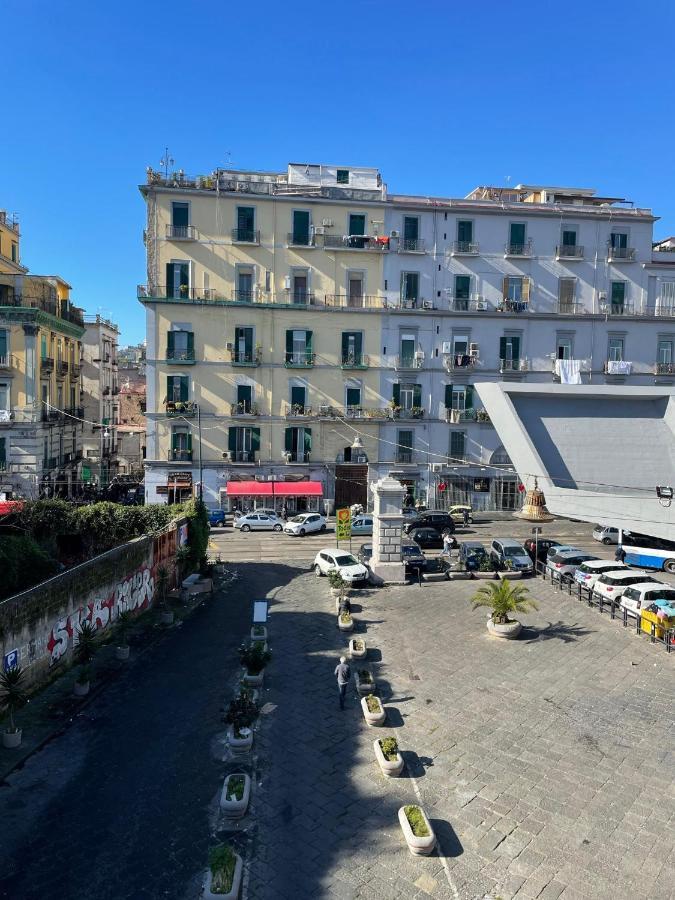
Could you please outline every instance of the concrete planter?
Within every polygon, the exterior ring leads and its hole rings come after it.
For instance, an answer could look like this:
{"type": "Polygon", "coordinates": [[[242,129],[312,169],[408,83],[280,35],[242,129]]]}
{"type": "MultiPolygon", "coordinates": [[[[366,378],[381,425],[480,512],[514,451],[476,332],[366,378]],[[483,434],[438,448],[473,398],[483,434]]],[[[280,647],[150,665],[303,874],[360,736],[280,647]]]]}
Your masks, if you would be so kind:
{"type": "Polygon", "coordinates": [[[351,617],[347,623],[343,622],[341,618],[338,615],[338,627],[341,631],[346,632],[351,632],[354,628],[354,621],[351,617]]]}
{"type": "Polygon", "coordinates": [[[221,794],[220,801],[220,806],[225,816],[229,818],[240,818],[244,816],[247,810],[250,797],[251,784],[251,780],[249,776],[243,773],[234,773],[226,777],[221,794]],[[240,801],[235,798],[229,799],[227,797],[228,788],[230,780],[235,777],[244,777],[244,785],[243,794],[240,801]]]}
{"type": "Polygon", "coordinates": [[[351,659],[361,659],[366,658],[368,652],[366,642],[359,638],[352,638],[349,642],[349,651],[351,659]],[[357,641],[361,644],[363,649],[357,650],[354,645],[357,641]]]}
{"type": "Polygon", "coordinates": [[[16,749],[21,745],[22,737],[22,730],[18,728],[15,732],[5,731],[2,732],[2,744],[5,749],[16,749]]]}
{"type": "Polygon", "coordinates": [[[75,696],[82,697],[88,695],[90,688],[90,683],[89,681],[82,683],[75,680],[73,690],[75,696]]]}
{"type": "Polygon", "coordinates": [[[130,652],[130,648],[127,644],[126,646],[117,646],[115,649],[115,658],[120,661],[124,661],[129,659],[130,652]]]}
{"type": "Polygon", "coordinates": [[[267,642],[267,628],[264,626],[257,626],[260,628],[260,632],[258,635],[255,630],[255,627],[251,628],[250,637],[252,642],[267,642]]]}
{"type": "Polygon", "coordinates": [[[174,620],[174,615],[173,611],[167,610],[163,610],[160,615],[160,623],[163,625],[169,625],[173,624],[174,620]]]}
{"type": "Polygon", "coordinates": [[[357,692],[363,696],[374,693],[376,689],[376,684],[374,679],[371,674],[371,680],[367,681],[361,678],[358,670],[356,670],[354,675],[356,684],[357,692]]]}
{"type": "Polygon", "coordinates": [[[249,728],[241,728],[240,737],[236,737],[234,731],[234,725],[229,725],[227,733],[227,739],[230,749],[235,753],[244,753],[251,749],[253,741],[253,731],[249,728]]]}
{"type": "Polygon", "coordinates": [[[472,574],[475,579],[484,580],[495,580],[495,574],[493,571],[489,572],[474,571],[472,574]]]}
{"type": "Polygon", "coordinates": [[[204,889],[202,897],[206,900],[235,900],[238,898],[240,889],[243,869],[243,863],[240,856],[236,854],[236,861],[232,884],[230,891],[226,893],[214,893],[212,890],[212,875],[210,870],[208,870],[204,889]]]}
{"type": "Polygon", "coordinates": [[[368,707],[367,701],[367,697],[362,697],[361,701],[361,707],[366,723],[370,726],[381,726],[386,721],[386,711],[378,698],[374,698],[378,701],[379,708],[379,712],[371,712],[368,707]]]}
{"type": "Polygon", "coordinates": [[[401,774],[404,764],[403,757],[397,752],[395,761],[387,760],[382,750],[380,739],[374,741],[373,745],[376,758],[379,765],[383,773],[388,777],[396,777],[401,774]]]}
{"type": "Polygon", "coordinates": [[[342,588],[335,588],[331,587],[330,592],[332,597],[338,599],[342,596],[343,590],[342,588]]]}
{"type": "Polygon", "coordinates": [[[420,806],[412,805],[421,812],[423,818],[428,830],[429,834],[423,837],[418,837],[414,835],[411,827],[405,812],[405,807],[400,808],[398,814],[399,822],[409,849],[412,854],[418,856],[431,854],[436,844],[436,837],[426,814],[420,806]]]}
{"type": "Polygon", "coordinates": [[[243,675],[242,681],[247,685],[251,687],[258,687],[262,686],[264,677],[264,670],[259,673],[254,675],[247,672],[243,675]]]}
{"type": "Polygon", "coordinates": [[[498,573],[499,578],[509,580],[521,579],[523,573],[520,571],[504,571],[498,573]]]}
{"type": "Polygon", "coordinates": [[[496,637],[506,639],[513,639],[518,637],[522,629],[522,624],[518,621],[512,621],[505,623],[495,623],[491,618],[487,620],[487,628],[490,634],[496,637]]]}

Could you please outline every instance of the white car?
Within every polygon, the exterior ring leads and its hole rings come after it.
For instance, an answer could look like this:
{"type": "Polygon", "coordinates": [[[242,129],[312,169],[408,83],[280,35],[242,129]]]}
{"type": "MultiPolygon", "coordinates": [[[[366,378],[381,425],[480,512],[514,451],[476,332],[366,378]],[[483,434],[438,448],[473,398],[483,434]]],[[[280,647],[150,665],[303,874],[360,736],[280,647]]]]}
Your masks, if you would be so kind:
{"type": "Polygon", "coordinates": [[[556,553],[548,557],[547,564],[547,570],[552,580],[561,580],[565,576],[569,576],[573,575],[579,566],[583,563],[593,560],[598,560],[598,557],[591,554],[576,550],[570,550],[568,551],[556,553]]]}
{"type": "Polygon", "coordinates": [[[303,536],[308,533],[325,531],[326,527],[326,522],[325,517],[317,513],[302,513],[288,520],[284,528],[284,533],[294,535],[303,536]]]}
{"type": "Polygon", "coordinates": [[[368,568],[357,560],[353,555],[341,550],[332,548],[320,550],[317,554],[313,564],[314,571],[317,577],[326,575],[331,571],[338,571],[345,582],[350,583],[362,582],[368,578],[369,574],[368,568]]]}
{"type": "Polygon", "coordinates": [[[574,574],[574,580],[590,590],[602,574],[623,570],[631,571],[627,565],[615,561],[605,560],[590,560],[581,564],[574,574]]]}
{"type": "Polygon", "coordinates": [[[234,528],[239,529],[243,532],[249,532],[253,530],[272,530],[277,532],[281,532],[283,528],[283,523],[278,517],[269,515],[261,512],[255,512],[238,517],[234,523],[234,528]]]}
{"type": "Polygon", "coordinates": [[[649,579],[645,580],[627,587],[621,597],[620,607],[626,610],[628,614],[636,618],[640,611],[656,601],[661,601],[675,607],[675,589],[669,585],[661,583],[652,583],[649,579]]]}
{"type": "Polygon", "coordinates": [[[612,544],[618,544],[619,532],[617,528],[596,525],[592,533],[594,539],[607,545],[612,544]]]}
{"type": "Polygon", "coordinates": [[[598,579],[593,587],[593,595],[596,600],[601,598],[606,602],[613,600],[618,601],[629,586],[649,584],[656,585],[663,585],[660,581],[650,575],[647,571],[631,569],[627,571],[623,570],[611,571],[605,573],[598,579]]]}

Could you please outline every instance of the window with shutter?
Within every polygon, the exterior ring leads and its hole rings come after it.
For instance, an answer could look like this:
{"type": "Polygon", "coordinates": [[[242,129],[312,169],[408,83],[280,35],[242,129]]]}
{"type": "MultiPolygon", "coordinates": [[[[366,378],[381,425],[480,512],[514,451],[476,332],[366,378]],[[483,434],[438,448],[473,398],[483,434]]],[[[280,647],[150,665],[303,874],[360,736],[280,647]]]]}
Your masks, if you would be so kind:
{"type": "Polygon", "coordinates": [[[172,224],[174,227],[183,228],[187,227],[189,223],[189,204],[184,202],[172,202],[172,224]]]}
{"type": "Polygon", "coordinates": [[[167,359],[173,359],[175,350],[175,332],[171,330],[167,332],[167,359]]]}
{"type": "Polygon", "coordinates": [[[294,429],[291,427],[287,427],[285,430],[284,449],[289,452],[293,450],[293,435],[294,429]]]}
{"type": "Polygon", "coordinates": [[[310,215],[309,211],[303,210],[293,210],[292,243],[304,246],[309,244],[310,240],[310,215]]]}
{"type": "Polygon", "coordinates": [[[465,432],[457,431],[451,431],[450,436],[450,453],[451,461],[463,461],[465,458],[465,448],[466,436],[465,432]]]}
{"type": "Polygon", "coordinates": [[[465,389],[465,409],[469,410],[473,410],[473,386],[467,385],[465,389]]]}
{"type": "Polygon", "coordinates": [[[260,448],[260,428],[251,428],[251,449],[254,453],[259,452],[260,448]]]}
{"type": "Polygon", "coordinates": [[[445,384],[445,398],[444,403],[446,409],[452,409],[452,402],[453,388],[452,384],[445,384]]]}
{"type": "Polygon", "coordinates": [[[348,408],[353,407],[359,407],[361,404],[361,388],[352,388],[348,387],[346,390],[346,405],[348,408]]]}
{"type": "Polygon", "coordinates": [[[392,397],[393,403],[396,407],[400,406],[400,395],[401,387],[399,383],[394,383],[392,390],[392,397]]]}
{"type": "Polygon", "coordinates": [[[413,386],[413,408],[417,409],[421,408],[421,385],[417,384],[413,386]]]}

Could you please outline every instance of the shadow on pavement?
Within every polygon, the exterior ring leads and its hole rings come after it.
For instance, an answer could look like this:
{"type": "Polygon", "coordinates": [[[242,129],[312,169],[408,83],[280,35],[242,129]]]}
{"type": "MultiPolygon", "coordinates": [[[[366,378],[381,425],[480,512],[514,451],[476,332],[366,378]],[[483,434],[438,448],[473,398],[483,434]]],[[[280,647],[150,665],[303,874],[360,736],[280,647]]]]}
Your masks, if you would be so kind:
{"type": "Polygon", "coordinates": [[[430,822],[440,844],[440,849],[443,851],[443,855],[449,858],[457,857],[463,855],[463,847],[456,833],[450,824],[444,820],[431,818],[430,822]]]}
{"type": "Polygon", "coordinates": [[[560,621],[540,627],[532,626],[524,626],[520,636],[520,640],[526,643],[538,641],[557,639],[565,643],[574,642],[594,632],[594,629],[589,629],[577,624],[568,624],[560,621]]]}

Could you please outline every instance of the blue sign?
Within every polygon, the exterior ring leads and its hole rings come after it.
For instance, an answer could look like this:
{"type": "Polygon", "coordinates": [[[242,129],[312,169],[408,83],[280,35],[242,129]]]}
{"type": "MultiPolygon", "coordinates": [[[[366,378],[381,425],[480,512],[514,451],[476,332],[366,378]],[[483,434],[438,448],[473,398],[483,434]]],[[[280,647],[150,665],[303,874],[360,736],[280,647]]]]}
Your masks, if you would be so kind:
{"type": "Polygon", "coordinates": [[[14,649],[4,656],[3,667],[4,671],[6,672],[13,668],[17,667],[19,662],[19,653],[18,649],[14,649]]]}

